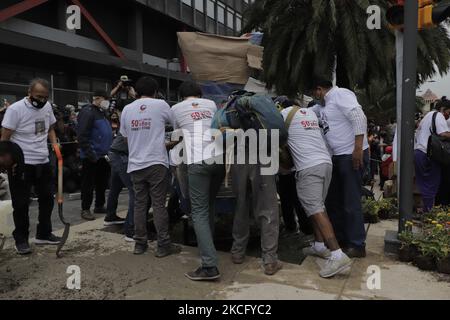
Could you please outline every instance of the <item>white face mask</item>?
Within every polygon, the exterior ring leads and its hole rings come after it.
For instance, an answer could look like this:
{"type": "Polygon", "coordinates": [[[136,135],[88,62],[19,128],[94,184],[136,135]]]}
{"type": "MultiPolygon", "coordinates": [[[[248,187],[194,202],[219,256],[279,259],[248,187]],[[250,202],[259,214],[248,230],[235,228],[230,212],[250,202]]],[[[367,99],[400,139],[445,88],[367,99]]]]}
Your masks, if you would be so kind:
{"type": "Polygon", "coordinates": [[[110,102],[107,100],[103,100],[100,104],[100,108],[105,111],[109,109],[110,105],[110,102]]]}

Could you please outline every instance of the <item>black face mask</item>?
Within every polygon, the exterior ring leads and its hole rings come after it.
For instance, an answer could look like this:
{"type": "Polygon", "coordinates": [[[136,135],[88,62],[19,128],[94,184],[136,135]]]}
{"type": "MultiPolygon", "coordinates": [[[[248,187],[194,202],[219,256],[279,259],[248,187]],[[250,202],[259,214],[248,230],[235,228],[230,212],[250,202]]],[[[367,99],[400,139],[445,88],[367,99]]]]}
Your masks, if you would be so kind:
{"type": "Polygon", "coordinates": [[[47,100],[43,101],[43,102],[31,96],[30,99],[31,103],[35,108],[40,109],[44,108],[47,103],[47,100]]]}

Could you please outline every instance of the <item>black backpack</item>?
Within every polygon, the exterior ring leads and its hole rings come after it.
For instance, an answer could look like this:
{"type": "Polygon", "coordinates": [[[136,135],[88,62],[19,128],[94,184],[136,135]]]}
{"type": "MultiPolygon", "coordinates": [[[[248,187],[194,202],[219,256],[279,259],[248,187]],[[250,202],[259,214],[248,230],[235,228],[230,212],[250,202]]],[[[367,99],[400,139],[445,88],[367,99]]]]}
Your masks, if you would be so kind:
{"type": "Polygon", "coordinates": [[[435,112],[433,116],[432,122],[431,135],[429,139],[427,152],[428,158],[444,166],[450,166],[450,141],[447,141],[443,138],[437,134],[436,121],[437,116],[439,112],[435,112]]]}

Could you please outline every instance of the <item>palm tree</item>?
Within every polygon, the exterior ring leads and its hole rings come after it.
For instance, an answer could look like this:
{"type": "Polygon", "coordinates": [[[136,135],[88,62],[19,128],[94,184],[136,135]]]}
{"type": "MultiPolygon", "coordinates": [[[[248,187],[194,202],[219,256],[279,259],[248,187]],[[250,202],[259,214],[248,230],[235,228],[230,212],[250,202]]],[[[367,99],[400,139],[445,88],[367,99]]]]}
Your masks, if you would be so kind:
{"type": "MultiPolygon", "coordinates": [[[[374,84],[371,87],[372,91],[356,89],[355,92],[358,98],[359,103],[361,104],[368,118],[375,120],[377,124],[383,125],[388,123],[389,120],[396,117],[397,113],[397,92],[395,87],[384,87],[383,84],[374,84]]],[[[416,97],[416,103],[415,108],[416,112],[421,112],[425,104],[424,100],[420,97],[416,97]]]]}
{"type": "MultiPolygon", "coordinates": [[[[395,34],[389,27],[385,17],[389,2],[381,0],[257,0],[249,8],[245,15],[246,19],[245,31],[258,30],[264,32],[264,79],[270,87],[275,86],[278,92],[292,96],[309,89],[313,76],[320,75],[331,78],[336,73],[337,85],[355,90],[360,89],[371,91],[382,83],[385,88],[395,86],[395,34]],[[368,17],[367,8],[371,5],[378,5],[381,9],[381,30],[369,30],[366,26],[368,17]]],[[[446,74],[450,66],[450,41],[447,30],[440,26],[435,28],[421,31],[418,44],[418,82],[422,83],[437,73],[446,74]]]]}

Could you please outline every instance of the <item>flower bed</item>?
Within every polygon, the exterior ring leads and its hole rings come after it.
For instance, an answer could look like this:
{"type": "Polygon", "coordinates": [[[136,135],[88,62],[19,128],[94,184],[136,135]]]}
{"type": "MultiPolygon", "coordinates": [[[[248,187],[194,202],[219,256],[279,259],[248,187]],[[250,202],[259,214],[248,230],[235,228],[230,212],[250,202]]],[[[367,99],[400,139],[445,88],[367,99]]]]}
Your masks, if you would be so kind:
{"type": "Polygon", "coordinates": [[[380,222],[380,220],[384,220],[396,218],[398,217],[398,212],[396,203],[396,199],[383,199],[379,200],[369,199],[364,199],[362,202],[362,208],[366,223],[370,223],[372,224],[380,222]]]}
{"type": "Polygon", "coordinates": [[[399,238],[402,243],[402,246],[399,251],[399,259],[404,262],[412,262],[422,270],[433,271],[438,271],[446,274],[450,274],[450,208],[436,207],[430,213],[424,214],[421,222],[414,222],[410,221],[406,223],[406,227],[404,232],[400,234],[399,238]]]}

